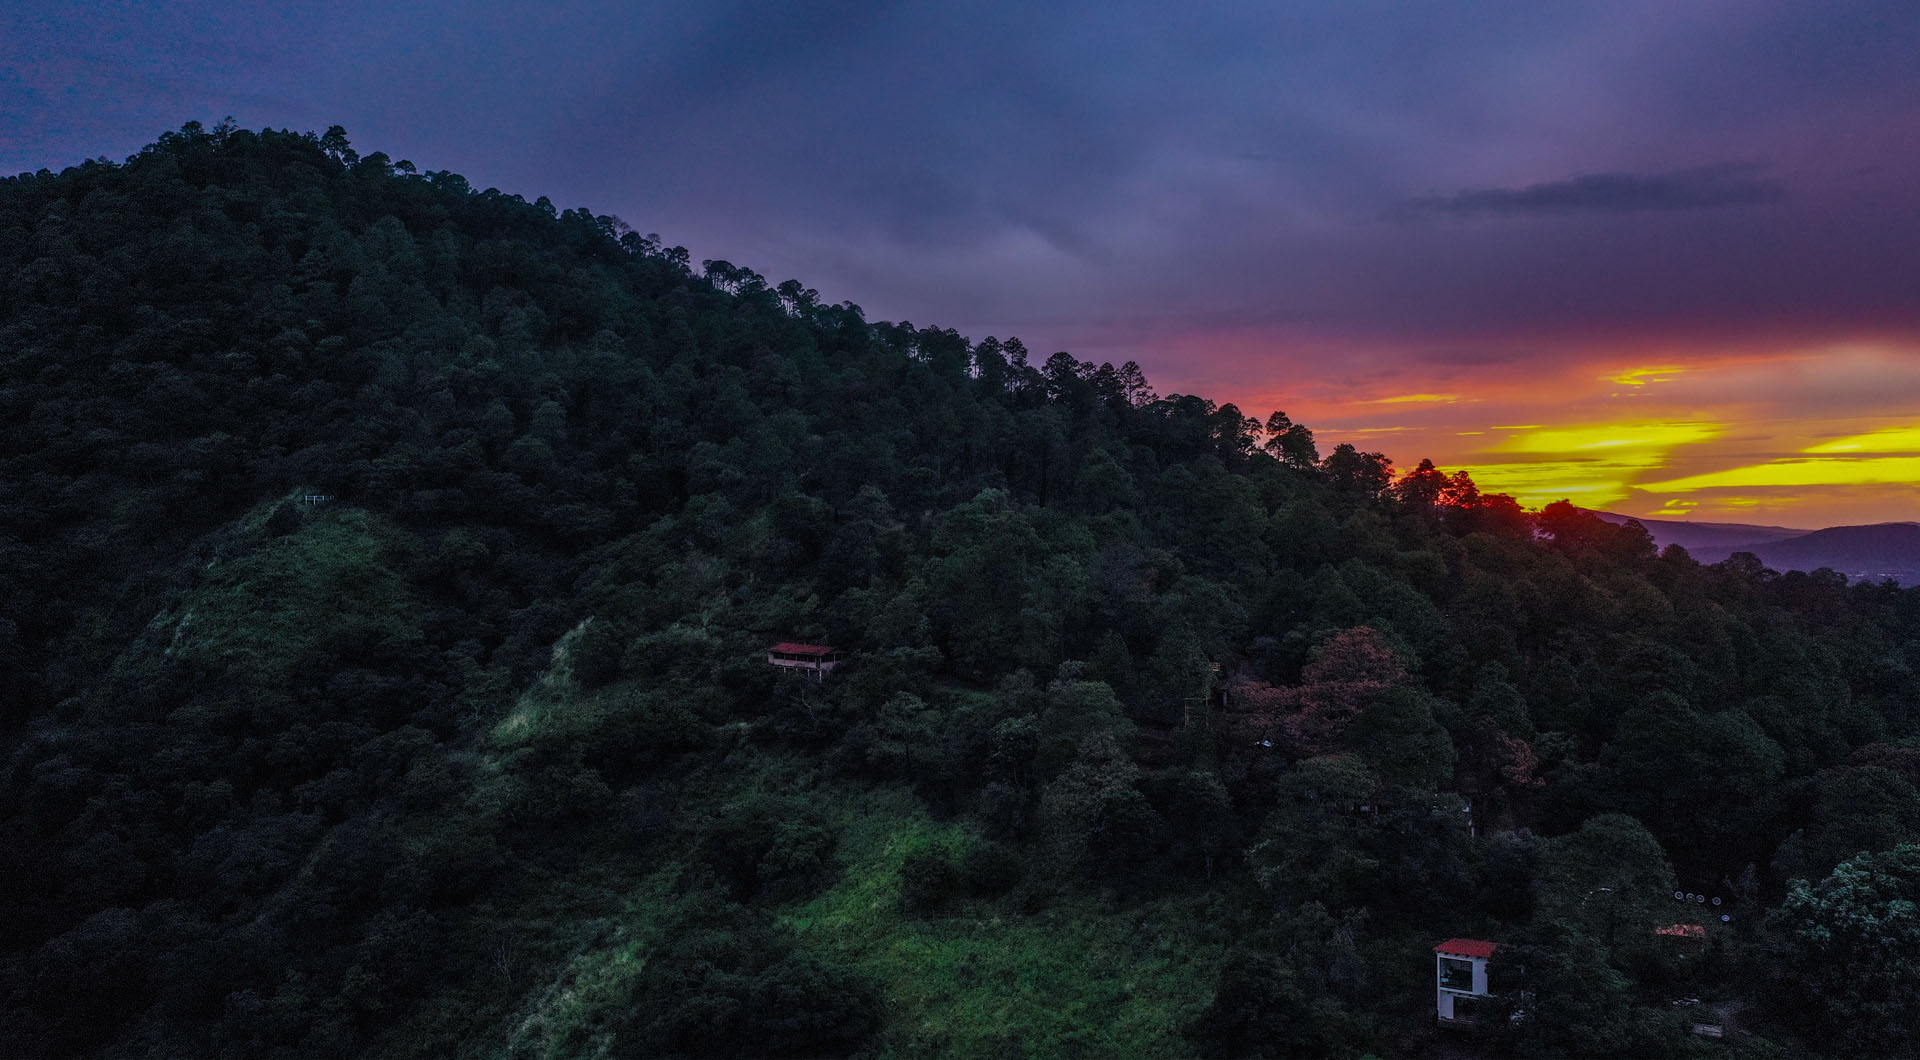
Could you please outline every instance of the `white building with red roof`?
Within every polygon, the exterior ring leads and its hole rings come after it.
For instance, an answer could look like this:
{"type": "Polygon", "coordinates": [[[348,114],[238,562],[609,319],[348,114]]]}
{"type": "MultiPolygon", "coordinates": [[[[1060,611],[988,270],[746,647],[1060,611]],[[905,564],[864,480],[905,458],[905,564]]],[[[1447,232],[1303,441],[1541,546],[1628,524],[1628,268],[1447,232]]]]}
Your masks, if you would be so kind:
{"type": "Polygon", "coordinates": [[[1488,983],[1488,962],[1497,948],[1497,943],[1475,939],[1451,938],[1434,946],[1436,962],[1436,1018],[1442,1026],[1471,1027],[1483,1017],[1488,1000],[1492,997],[1488,983]]]}

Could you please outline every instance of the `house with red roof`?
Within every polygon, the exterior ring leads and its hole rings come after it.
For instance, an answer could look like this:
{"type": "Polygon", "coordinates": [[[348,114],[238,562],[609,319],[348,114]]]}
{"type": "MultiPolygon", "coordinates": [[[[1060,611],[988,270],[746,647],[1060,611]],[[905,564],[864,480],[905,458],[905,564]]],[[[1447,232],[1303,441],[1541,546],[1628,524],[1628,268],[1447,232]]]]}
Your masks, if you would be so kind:
{"type": "Polygon", "coordinates": [[[1707,937],[1704,925],[1676,923],[1656,928],[1654,933],[1659,936],[1690,940],[1705,941],[1707,937]]]}
{"type": "Polygon", "coordinates": [[[1486,1007],[1492,996],[1489,987],[1487,965],[1499,944],[1493,942],[1462,938],[1451,938],[1434,946],[1436,965],[1436,1020],[1442,1026],[1473,1027],[1484,1017],[1486,1007]]]}
{"type": "Polygon", "coordinates": [[[843,658],[843,652],[830,646],[792,642],[782,642],[769,647],[767,657],[769,665],[808,675],[817,681],[823,680],[843,658]]]}

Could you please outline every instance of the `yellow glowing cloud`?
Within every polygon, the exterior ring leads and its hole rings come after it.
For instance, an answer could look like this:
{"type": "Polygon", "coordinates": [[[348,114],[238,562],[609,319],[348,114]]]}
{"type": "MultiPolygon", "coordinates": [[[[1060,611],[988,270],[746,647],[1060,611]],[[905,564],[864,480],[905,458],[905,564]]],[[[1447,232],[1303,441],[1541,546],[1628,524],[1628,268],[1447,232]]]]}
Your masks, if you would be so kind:
{"type": "Polygon", "coordinates": [[[1512,493],[1523,505],[1536,506],[1567,497],[1591,506],[1605,505],[1626,496],[1629,484],[1646,471],[1663,467],[1673,448],[1714,438],[1723,433],[1723,424],[1704,422],[1635,422],[1584,426],[1523,428],[1483,452],[1488,455],[1533,457],[1537,459],[1473,464],[1473,475],[1484,491],[1512,493]]]}
{"type": "Polygon", "coordinates": [[[1604,377],[1605,381],[1627,386],[1640,387],[1652,383],[1670,382],[1674,377],[1689,370],[1683,366],[1661,366],[1655,367],[1632,369],[1616,375],[1604,377]]]}
{"type": "Polygon", "coordinates": [[[1866,452],[1883,453],[1920,453],[1920,427],[1904,427],[1887,429],[1839,439],[1806,448],[1803,452],[1811,454],[1833,454],[1866,452]]]}
{"type": "Polygon", "coordinates": [[[1920,456],[1853,458],[1840,457],[1780,460],[1762,464],[1736,468],[1643,485],[1647,490],[1681,492],[1717,488],[1790,487],[1841,485],[1903,485],[1920,484],[1920,456]]]}
{"type": "Polygon", "coordinates": [[[1635,466],[1610,462],[1540,462],[1476,465],[1471,469],[1474,480],[1484,492],[1510,494],[1523,505],[1536,507],[1562,499],[1573,499],[1587,505],[1603,504],[1626,494],[1624,483],[1641,469],[1635,466]]]}
{"type": "MultiPolygon", "coordinates": [[[[1644,450],[1664,456],[1665,452],[1680,445],[1709,440],[1723,432],[1721,424],[1696,422],[1646,422],[1638,423],[1543,429],[1509,438],[1495,448],[1502,452],[1549,454],[1620,450],[1644,450]]],[[[1662,466],[1658,459],[1639,463],[1644,467],[1662,466]]]]}
{"type": "Polygon", "coordinates": [[[1460,402],[1461,396],[1457,394],[1435,394],[1419,393],[1375,399],[1365,403],[1370,404],[1450,404],[1460,402]]]}

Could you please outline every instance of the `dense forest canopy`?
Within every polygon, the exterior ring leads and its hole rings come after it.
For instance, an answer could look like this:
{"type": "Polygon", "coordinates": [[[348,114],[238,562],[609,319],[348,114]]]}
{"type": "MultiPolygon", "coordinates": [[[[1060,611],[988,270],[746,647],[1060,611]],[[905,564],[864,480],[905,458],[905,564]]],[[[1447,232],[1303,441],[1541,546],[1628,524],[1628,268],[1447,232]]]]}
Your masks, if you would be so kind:
{"type": "Polygon", "coordinates": [[[1746,553],[1710,566],[1561,503],[1533,513],[1424,462],[1409,472],[1345,444],[1322,456],[1307,426],[1153,388],[1140,371],[894,322],[635,233],[618,220],[488,190],[323,136],[188,125],[131,158],[0,180],[0,634],[3,1053],[30,1056],[1412,1055],[1435,1050],[1433,944],[1451,936],[1496,940],[1501,1012],[1450,1047],[1506,1055],[1895,1055],[1920,1027],[1920,729],[1920,590],[1766,569],[1746,553]],[[768,643],[831,643],[847,660],[819,683],[765,665],[768,643]],[[1689,1033],[1705,1005],[1734,1028],[1718,1040],[1689,1033]],[[1704,944],[1657,930],[1699,922],[1704,944]]]}

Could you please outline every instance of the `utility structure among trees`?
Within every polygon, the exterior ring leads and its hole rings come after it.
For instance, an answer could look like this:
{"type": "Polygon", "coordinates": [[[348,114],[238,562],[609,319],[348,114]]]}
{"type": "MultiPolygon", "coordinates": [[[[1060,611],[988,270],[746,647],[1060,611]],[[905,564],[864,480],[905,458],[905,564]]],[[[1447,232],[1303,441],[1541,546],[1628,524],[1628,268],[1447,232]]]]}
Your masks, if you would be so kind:
{"type": "Polygon", "coordinates": [[[767,660],[770,665],[810,674],[816,682],[824,679],[844,657],[842,652],[830,646],[790,642],[780,642],[768,648],[767,660]]]}

